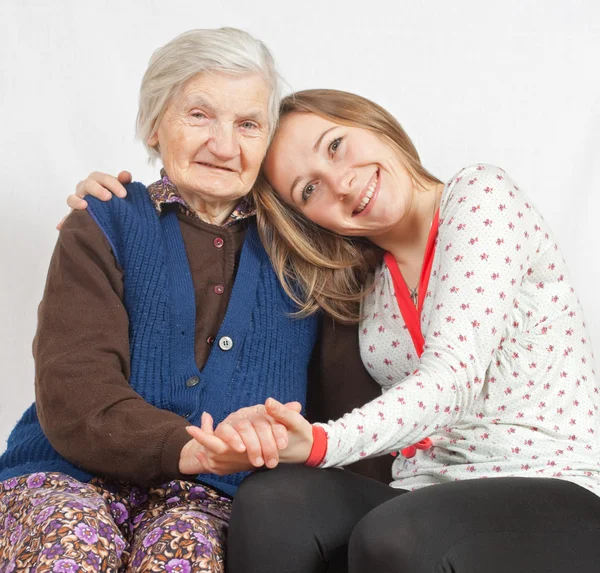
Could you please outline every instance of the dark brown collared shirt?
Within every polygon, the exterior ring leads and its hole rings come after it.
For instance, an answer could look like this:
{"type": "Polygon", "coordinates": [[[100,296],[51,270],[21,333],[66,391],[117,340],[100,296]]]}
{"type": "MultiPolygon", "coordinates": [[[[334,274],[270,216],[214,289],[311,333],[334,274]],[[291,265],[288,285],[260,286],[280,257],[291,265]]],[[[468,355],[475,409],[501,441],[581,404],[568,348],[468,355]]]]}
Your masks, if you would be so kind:
{"type": "MultiPolygon", "coordinates": [[[[129,360],[128,316],[123,304],[123,274],[104,235],[86,211],[72,213],[64,223],[51,260],[46,286],[38,314],[38,325],[34,346],[36,369],[36,400],[40,422],[52,445],[68,460],[97,475],[139,484],[157,483],[184,477],[178,471],[180,451],[189,439],[184,427],[200,420],[189,420],[151,405],[134,392],[128,382],[129,360]]],[[[183,202],[163,200],[165,195],[158,194],[154,204],[161,209],[176,209],[193,280],[196,299],[196,363],[202,369],[210,351],[212,341],[224,317],[236,272],[236,266],[252,212],[244,208],[233,222],[230,218],[223,227],[202,222],[183,202]]],[[[359,361],[357,327],[341,327],[326,319],[313,361],[307,410],[314,421],[336,417],[376,396],[378,388],[359,361]]],[[[367,461],[362,473],[389,480],[389,460],[367,461]]]]}

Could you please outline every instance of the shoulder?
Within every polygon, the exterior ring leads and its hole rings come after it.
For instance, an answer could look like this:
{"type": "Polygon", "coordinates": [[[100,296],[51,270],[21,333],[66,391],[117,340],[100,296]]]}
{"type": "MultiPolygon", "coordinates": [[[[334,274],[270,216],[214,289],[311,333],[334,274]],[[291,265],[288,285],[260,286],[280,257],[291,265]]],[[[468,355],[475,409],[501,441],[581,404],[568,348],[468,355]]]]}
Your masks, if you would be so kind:
{"type": "Polygon", "coordinates": [[[505,170],[497,166],[483,163],[479,163],[463,168],[452,177],[446,184],[441,206],[441,217],[459,210],[478,210],[482,208],[503,210],[509,208],[513,204],[522,203],[524,199],[522,191],[505,170]]]}
{"type": "Polygon", "coordinates": [[[71,212],[62,225],[56,246],[54,259],[71,264],[77,262],[75,266],[86,266],[85,261],[91,261],[106,268],[112,268],[118,265],[115,258],[112,246],[104,233],[87,210],[71,212]]]}

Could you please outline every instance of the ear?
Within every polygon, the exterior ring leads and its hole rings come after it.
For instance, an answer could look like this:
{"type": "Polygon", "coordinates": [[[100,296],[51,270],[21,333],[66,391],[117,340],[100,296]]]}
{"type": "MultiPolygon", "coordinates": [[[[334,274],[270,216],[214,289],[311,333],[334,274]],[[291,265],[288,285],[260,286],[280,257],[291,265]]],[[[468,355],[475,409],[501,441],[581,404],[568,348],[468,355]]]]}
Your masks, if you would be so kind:
{"type": "Polygon", "coordinates": [[[157,130],[153,132],[153,134],[148,138],[147,143],[148,145],[153,148],[157,148],[158,144],[158,135],[157,130]]]}

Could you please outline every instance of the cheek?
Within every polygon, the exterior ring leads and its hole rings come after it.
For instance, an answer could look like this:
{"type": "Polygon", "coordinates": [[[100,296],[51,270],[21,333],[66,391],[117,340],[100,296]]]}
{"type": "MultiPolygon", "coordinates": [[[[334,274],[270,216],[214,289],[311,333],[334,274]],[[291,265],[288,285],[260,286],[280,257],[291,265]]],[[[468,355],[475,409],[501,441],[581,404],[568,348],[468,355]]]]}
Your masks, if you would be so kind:
{"type": "Polygon", "coordinates": [[[245,171],[258,172],[266,154],[267,148],[266,142],[262,141],[250,141],[242,146],[241,153],[242,164],[245,171]]]}

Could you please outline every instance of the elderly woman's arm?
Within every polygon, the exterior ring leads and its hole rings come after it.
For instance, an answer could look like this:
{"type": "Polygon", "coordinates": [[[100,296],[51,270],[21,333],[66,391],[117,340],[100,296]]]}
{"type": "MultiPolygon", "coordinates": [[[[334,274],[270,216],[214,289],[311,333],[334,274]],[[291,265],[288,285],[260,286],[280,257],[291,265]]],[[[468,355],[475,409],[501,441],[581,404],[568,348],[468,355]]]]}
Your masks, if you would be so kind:
{"type": "MultiPolygon", "coordinates": [[[[67,459],[91,473],[140,484],[154,483],[180,477],[180,454],[190,439],[185,429],[189,422],[176,414],[156,408],[145,401],[128,384],[129,360],[128,317],[122,302],[123,290],[122,275],[106,239],[86,211],[72,213],[64,223],[51,262],[44,294],[38,313],[38,327],[34,345],[36,368],[36,404],[41,425],[54,448],[67,459]]],[[[190,467],[190,473],[198,473],[199,468],[190,467]]]]}

